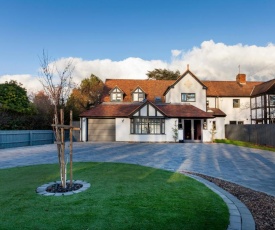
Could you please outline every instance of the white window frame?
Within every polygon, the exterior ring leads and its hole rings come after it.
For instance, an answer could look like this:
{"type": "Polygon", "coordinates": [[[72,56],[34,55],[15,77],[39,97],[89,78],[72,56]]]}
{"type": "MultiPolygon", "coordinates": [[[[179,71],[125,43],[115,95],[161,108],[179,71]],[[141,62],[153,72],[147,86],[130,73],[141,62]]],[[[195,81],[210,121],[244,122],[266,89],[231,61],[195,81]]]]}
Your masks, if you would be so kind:
{"type": "Polygon", "coordinates": [[[233,99],[233,108],[240,108],[240,99],[233,99]]]}
{"type": "Polygon", "coordinates": [[[145,93],[139,88],[137,88],[132,94],[132,101],[135,102],[140,102],[144,100],[145,98],[145,93]]]}
{"type": "Polygon", "coordinates": [[[194,93],[181,93],[181,102],[196,102],[196,94],[194,93]]]}
{"type": "Polygon", "coordinates": [[[115,88],[111,93],[111,101],[114,102],[121,102],[123,99],[123,95],[121,91],[122,90],[120,90],[117,88],[115,88]]]}

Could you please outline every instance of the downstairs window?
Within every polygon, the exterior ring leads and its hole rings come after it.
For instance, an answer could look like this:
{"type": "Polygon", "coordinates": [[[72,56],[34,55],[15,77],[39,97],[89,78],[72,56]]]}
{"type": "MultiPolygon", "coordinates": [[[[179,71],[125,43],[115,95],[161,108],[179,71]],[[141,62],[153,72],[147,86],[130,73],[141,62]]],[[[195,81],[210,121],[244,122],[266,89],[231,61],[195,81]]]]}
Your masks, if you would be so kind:
{"type": "Polygon", "coordinates": [[[131,121],[131,134],[164,134],[165,132],[165,120],[161,118],[132,118],[131,121]]]}

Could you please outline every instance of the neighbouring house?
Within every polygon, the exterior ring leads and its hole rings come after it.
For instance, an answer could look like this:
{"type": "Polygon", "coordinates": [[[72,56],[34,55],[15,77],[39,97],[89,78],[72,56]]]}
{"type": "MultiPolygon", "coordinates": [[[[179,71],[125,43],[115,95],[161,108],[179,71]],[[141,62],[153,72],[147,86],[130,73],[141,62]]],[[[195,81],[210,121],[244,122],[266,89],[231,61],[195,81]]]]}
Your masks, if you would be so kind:
{"type": "Polygon", "coordinates": [[[84,112],[80,115],[81,131],[81,140],[94,142],[101,141],[151,142],[174,142],[175,140],[181,142],[210,142],[214,138],[222,139],[225,138],[225,124],[250,124],[254,118],[250,116],[252,110],[250,104],[255,90],[255,96],[264,93],[269,96],[269,106],[272,100],[274,105],[274,81],[271,88],[261,86],[264,82],[252,82],[246,81],[246,74],[238,74],[235,81],[202,81],[187,68],[186,72],[181,75],[177,80],[141,80],[119,79],[106,79],[100,104],[84,112]],[[273,96],[268,94],[273,92],[273,96]]]}
{"type": "Polygon", "coordinates": [[[258,85],[256,85],[251,94],[251,102],[250,100],[251,108],[251,119],[253,124],[266,124],[275,123],[275,79],[268,81],[258,85]]]}

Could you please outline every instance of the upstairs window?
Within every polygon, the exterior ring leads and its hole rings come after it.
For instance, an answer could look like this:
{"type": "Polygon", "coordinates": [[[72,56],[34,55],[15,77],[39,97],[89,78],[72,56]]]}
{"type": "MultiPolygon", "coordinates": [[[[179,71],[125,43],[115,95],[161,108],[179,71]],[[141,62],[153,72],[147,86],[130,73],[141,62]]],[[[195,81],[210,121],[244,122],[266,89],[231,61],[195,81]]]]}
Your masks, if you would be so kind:
{"type": "Polygon", "coordinates": [[[145,98],[145,93],[139,88],[138,88],[132,93],[132,97],[134,97],[131,99],[135,102],[140,102],[144,100],[145,98]]]}
{"type": "Polygon", "coordinates": [[[182,93],[181,96],[181,101],[184,102],[195,102],[196,100],[195,93],[182,93]]]}
{"type": "Polygon", "coordinates": [[[233,108],[240,108],[240,99],[233,99],[233,108]]]}
{"type": "Polygon", "coordinates": [[[111,93],[111,101],[115,102],[119,102],[122,101],[123,97],[123,94],[121,90],[117,88],[115,88],[111,93]]]}

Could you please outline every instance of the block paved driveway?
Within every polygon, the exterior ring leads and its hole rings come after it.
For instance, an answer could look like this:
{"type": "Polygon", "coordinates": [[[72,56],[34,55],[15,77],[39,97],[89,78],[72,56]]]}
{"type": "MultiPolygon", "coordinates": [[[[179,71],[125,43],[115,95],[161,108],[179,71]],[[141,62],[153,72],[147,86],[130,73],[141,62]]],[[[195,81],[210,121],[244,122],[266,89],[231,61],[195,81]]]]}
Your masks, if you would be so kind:
{"type": "MultiPolygon", "coordinates": [[[[194,144],[166,143],[114,143],[74,143],[74,162],[119,162],[136,164],[175,171],[190,171],[208,175],[229,181],[275,196],[275,152],[266,151],[223,144],[210,144],[198,143],[194,144]]],[[[56,147],[53,143],[52,145],[36,146],[7,149],[0,149],[0,168],[5,168],[29,165],[51,163],[57,163],[56,147]]]]}

